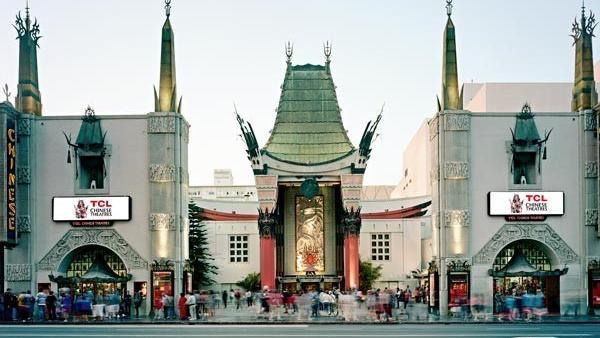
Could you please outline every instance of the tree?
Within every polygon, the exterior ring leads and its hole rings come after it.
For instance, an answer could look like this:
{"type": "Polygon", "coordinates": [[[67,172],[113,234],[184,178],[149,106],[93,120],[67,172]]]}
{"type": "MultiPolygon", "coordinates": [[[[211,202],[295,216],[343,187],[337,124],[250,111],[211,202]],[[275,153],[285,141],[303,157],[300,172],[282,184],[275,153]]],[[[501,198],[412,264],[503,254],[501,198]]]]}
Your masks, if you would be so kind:
{"type": "Polygon", "coordinates": [[[209,250],[207,234],[207,230],[202,222],[202,218],[200,214],[202,209],[194,204],[192,201],[188,206],[189,228],[189,249],[190,263],[194,269],[192,279],[192,284],[199,288],[203,286],[208,286],[216,283],[213,278],[216,274],[218,270],[217,266],[213,264],[214,260],[209,250]]]}
{"type": "Polygon", "coordinates": [[[368,261],[360,261],[359,272],[359,281],[361,290],[366,291],[372,289],[374,282],[380,278],[382,274],[382,265],[374,266],[372,262],[368,261]]]}
{"type": "Polygon", "coordinates": [[[252,272],[254,273],[249,273],[245,278],[237,282],[236,285],[244,289],[244,290],[248,290],[253,292],[261,290],[260,289],[260,273],[252,272]]]}

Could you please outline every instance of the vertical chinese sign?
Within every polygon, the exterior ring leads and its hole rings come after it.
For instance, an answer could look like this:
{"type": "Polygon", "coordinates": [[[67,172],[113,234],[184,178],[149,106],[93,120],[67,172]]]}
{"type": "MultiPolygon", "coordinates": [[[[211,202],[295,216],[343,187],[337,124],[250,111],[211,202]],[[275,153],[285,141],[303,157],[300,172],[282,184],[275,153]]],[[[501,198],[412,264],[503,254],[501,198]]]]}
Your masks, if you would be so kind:
{"type": "Polygon", "coordinates": [[[16,198],[16,185],[17,181],[16,176],[16,124],[15,119],[7,118],[6,123],[6,203],[7,212],[6,215],[6,242],[13,245],[17,245],[17,227],[16,198]]]}

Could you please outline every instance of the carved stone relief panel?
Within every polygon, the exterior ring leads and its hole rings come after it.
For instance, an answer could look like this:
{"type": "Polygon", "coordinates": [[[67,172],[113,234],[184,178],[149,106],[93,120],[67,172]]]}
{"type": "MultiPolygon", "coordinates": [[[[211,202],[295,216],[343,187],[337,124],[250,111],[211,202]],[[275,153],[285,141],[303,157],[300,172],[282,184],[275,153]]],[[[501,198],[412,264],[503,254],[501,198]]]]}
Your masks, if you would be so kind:
{"type": "Polygon", "coordinates": [[[174,182],[176,174],[176,169],[174,165],[170,164],[150,164],[149,170],[150,182],[174,182]]]}
{"type": "Polygon", "coordinates": [[[149,218],[150,220],[150,226],[152,231],[165,230],[175,230],[175,215],[166,213],[151,213],[149,218]]]}
{"type": "Polygon", "coordinates": [[[448,131],[468,131],[470,128],[470,116],[465,114],[444,114],[444,129],[448,131]]]}
{"type": "Polygon", "coordinates": [[[17,170],[17,183],[22,184],[30,184],[31,180],[30,168],[28,167],[18,167],[17,170]]]}
{"type": "Polygon", "coordinates": [[[51,271],[57,271],[60,264],[67,254],[77,248],[88,245],[99,245],[110,249],[118,255],[124,262],[128,269],[148,269],[148,262],[142,258],[119,233],[112,229],[70,229],[55,245],[37,264],[38,270],[51,271]]]}
{"type": "Polygon", "coordinates": [[[15,282],[16,281],[31,281],[31,264],[6,264],[6,280],[15,282]]]}
{"type": "Polygon", "coordinates": [[[446,227],[458,225],[463,226],[468,226],[470,223],[470,212],[467,210],[444,210],[444,223],[446,227]]]}
{"type": "Polygon", "coordinates": [[[467,162],[451,161],[446,161],[444,164],[444,179],[467,179],[469,176],[469,166],[467,162]]]}
{"type": "Polygon", "coordinates": [[[588,161],[586,162],[585,163],[585,178],[597,178],[598,176],[598,163],[595,161],[588,161]]]}
{"type": "Polygon", "coordinates": [[[519,240],[528,239],[538,241],[544,244],[552,250],[558,258],[560,264],[570,263],[576,261],[578,257],[574,250],[570,248],[566,242],[547,224],[506,224],[495,234],[491,238],[473,258],[473,262],[481,264],[491,264],[497,255],[504,247],[513,242],[519,240]]]}
{"type": "Polygon", "coordinates": [[[170,116],[153,116],[148,118],[148,133],[175,133],[176,117],[170,116]]]}
{"type": "Polygon", "coordinates": [[[585,224],[586,226],[590,226],[597,225],[598,223],[598,209],[586,209],[585,212],[585,224]]]}

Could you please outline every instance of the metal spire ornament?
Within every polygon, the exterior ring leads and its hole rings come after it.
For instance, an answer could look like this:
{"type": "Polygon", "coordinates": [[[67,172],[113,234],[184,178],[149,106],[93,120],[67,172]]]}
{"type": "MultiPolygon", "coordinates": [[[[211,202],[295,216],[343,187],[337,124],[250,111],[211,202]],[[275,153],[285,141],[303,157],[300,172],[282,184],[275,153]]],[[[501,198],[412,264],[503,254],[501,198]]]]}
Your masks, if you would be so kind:
{"type": "Polygon", "coordinates": [[[172,0],[165,0],[165,10],[167,18],[169,18],[170,15],[171,5],[170,5],[172,0]]]}
{"type": "Polygon", "coordinates": [[[293,43],[292,43],[289,41],[288,41],[285,46],[286,60],[287,63],[291,63],[291,59],[293,54],[293,43]]]}
{"type": "Polygon", "coordinates": [[[329,63],[331,59],[329,58],[331,57],[332,43],[328,42],[330,41],[325,41],[327,42],[323,44],[325,59],[326,57],[326,62],[328,62],[329,63]]]}
{"type": "Polygon", "coordinates": [[[10,102],[10,98],[11,94],[9,91],[8,85],[6,83],[3,88],[3,91],[6,98],[6,102],[10,102]]]}
{"type": "Polygon", "coordinates": [[[452,0],[446,0],[446,3],[447,15],[450,17],[452,13],[453,4],[452,6],[452,0]]]}

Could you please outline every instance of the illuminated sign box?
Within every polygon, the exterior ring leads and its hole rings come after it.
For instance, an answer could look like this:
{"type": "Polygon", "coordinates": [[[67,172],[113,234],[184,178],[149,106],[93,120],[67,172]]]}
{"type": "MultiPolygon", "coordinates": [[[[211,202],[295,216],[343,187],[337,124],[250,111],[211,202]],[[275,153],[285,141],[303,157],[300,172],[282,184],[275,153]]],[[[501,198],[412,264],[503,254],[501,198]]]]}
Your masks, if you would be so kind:
{"type": "Polygon", "coordinates": [[[80,197],[54,197],[52,204],[52,219],[56,222],[70,222],[74,226],[99,226],[110,225],[115,221],[127,221],[131,219],[131,197],[127,196],[84,196],[80,197]]]}
{"type": "Polygon", "coordinates": [[[564,215],[564,192],[532,191],[514,191],[512,192],[488,192],[488,214],[491,216],[499,216],[523,218],[530,217],[533,221],[538,217],[542,218],[546,216],[557,216],[564,215]]]}

